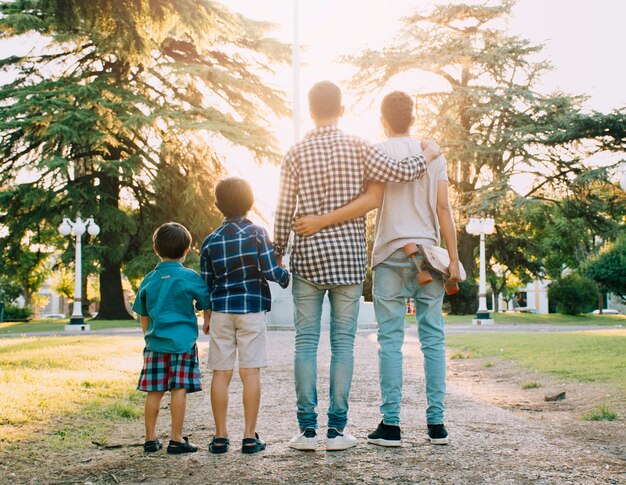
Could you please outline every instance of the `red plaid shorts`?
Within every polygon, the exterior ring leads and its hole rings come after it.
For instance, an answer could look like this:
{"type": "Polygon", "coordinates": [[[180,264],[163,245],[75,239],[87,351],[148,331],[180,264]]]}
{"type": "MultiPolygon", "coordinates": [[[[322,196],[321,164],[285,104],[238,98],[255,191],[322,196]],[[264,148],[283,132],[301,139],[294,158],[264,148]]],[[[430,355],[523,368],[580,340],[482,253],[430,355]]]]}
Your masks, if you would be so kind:
{"type": "Polygon", "coordinates": [[[144,364],[139,379],[137,390],[148,392],[157,391],[164,391],[183,388],[189,393],[196,392],[202,390],[200,370],[199,367],[197,345],[190,352],[178,354],[174,354],[157,352],[144,349],[144,364]]]}

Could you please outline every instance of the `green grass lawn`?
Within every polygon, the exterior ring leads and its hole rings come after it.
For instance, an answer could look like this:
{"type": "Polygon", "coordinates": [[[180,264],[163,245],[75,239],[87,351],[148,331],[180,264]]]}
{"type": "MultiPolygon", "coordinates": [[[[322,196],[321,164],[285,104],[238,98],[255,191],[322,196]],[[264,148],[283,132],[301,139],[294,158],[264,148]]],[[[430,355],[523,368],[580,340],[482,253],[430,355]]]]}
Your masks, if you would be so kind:
{"type": "MultiPolygon", "coordinates": [[[[69,319],[34,319],[27,322],[6,322],[0,323],[0,334],[13,333],[45,332],[46,331],[64,331],[65,326],[69,321],[69,319]]],[[[107,329],[114,328],[140,328],[139,322],[135,320],[86,320],[90,325],[91,330],[107,329]]]]}
{"type": "Polygon", "coordinates": [[[109,431],[121,421],[141,417],[143,410],[143,393],[134,390],[142,363],[142,350],[144,343],[141,337],[76,336],[72,337],[30,337],[0,340],[0,380],[3,390],[0,394],[0,449],[17,450],[25,443],[32,443],[40,454],[42,445],[65,449],[91,445],[92,440],[106,442],[109,431]]]}
{"type": "MultiPolygon", "coordinates": [[[[574,316],[555,314],[506,313],[493,313],[492,316],[496,324],[545,324],[585,326],[589,325],[610,326],[617,326],[621,325],[626,326],[626,315],[590,315],[592,314],[574,316]]],[[[475,315],[445,315],[444,320],[446,324],[470,324],[475,315]]],[[[414,315],[407,315],[406,320],[409,323],[415,323],[415,319],[414,315]]]]}
{"type": "Polygon", "coordinates": [[[506,334],[502,333],[468,334],[455,334],[446,337],[448,347],[460,352],[468,353],[473,357],[498,357],[516,362],[524,367],[578,381],[600,383],[614,385],[619,392],[626,395],[626,329],[608,329],[606,330],[554,333],[524,333],[506,334]]]}

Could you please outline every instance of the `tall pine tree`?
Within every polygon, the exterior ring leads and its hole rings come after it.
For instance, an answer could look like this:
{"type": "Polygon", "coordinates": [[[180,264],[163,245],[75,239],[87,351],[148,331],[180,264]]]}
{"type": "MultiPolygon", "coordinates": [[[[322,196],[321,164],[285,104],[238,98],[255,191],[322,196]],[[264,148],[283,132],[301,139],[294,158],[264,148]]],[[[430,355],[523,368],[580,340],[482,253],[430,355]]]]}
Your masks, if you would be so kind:
{"type": "MultiPolygon", "coordinates": [[[[288,60],[289,48],[265,35],[271,25],[246,19],[215,2],[204,0],[21,0],[0,4],[0,26],[3,38],[39,33],[50,43],[45,50],[25,57],[13,56],[0,60],[0,69],[13,79],[0,88],[0,187],[4,200],[18,200],[24,188],[44,194],[31,210],[22,214],[22,224],[58,226],[62,215],[93,215],[103,228],[93,252],[93,263],[100,273],[101,306],[99,319],[128,318],[123,299],[121,273],[125,263],[136,269],[155,225],[174,218],[192,227],[196,241],[217,222],[207,195],[223,169],[224,158],[215,147],[217,139],[248,148],[260,162],[276,159],[275,141],[268,128],[271,114],[286,114],[284,95],[267,86],[263,75],[271,73],[271,65],[288,60]]],[[[12,236],[15,223],[9,205],[1,205],[0,222],[12,236]]]]}
{"type": "MultiPolygon", "coordinates": [[[[448,162],[454,205],[458,210],[460,260],[471,273],[475,268],[475,252],[479,238],[467,234],[464,229],[468,217],[495,216],[497,223],[498,253],[510,267],[522,268],[525,264],[519,253],[525,235],[510,230],[509,223],[515,225],[516,207],[521,201],[512,186],[515,175],[524,174],[533,181],[528,193],[521,196],[558,201],[572,193],[569,189],[572,182],[589,171],[586,161],[589,155],[610,148],[623,152],[626,112],[620,111],[607,115],[599,113],[585,114],[581,108],[582,98],[561,93],[543,94],[539,88],[541,76],[551,67],[537,58],[543,47],[506,32],[505,23],[515,2],[506,0],[496,4],[458,4],[434,6],[429,13],[418,13],[404,19],[404,27],[395,40],[382,50],[369,50],[348,59],[359,69],[351,84],[363,96],[371,95],[400,75],[418,84],[420,76],[425,73],[439,83],[434,91],[416,93],[418,108],[418,124],[421,134],[440,141],[448,162]]],[[[538,266],[531,261],[526,267],[536,274],[538,266]]]]}

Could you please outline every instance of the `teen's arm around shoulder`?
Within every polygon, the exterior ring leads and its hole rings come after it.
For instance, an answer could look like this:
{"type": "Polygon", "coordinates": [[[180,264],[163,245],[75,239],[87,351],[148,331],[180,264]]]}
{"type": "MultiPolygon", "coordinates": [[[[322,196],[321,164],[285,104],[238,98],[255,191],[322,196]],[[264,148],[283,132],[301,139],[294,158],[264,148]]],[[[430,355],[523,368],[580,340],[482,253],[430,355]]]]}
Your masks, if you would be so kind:
{"type": "Polygon", "coordinates": [[[278,283],[281,287],[285,288],[288,286],[290,277],[288,271],[279,265],[276,260],[273,246],[269,239],[268,233],[261,227],[259,225],[256,234],[256,240],[259,262],[262,273],[266,280],[278,283]]]}
{"type": "Polygon", "coordinates": [[[280,259],[285,253],[291,229],[291,222],[296,208],[297,200],[299,171],[298,164],[297,150],[294,146],[285,156],[281,166],[280,185],[275,217],[274,240],[274,245],[276,254],[280,259]]]}
{"type": "Polygon", "coordinates": [[[296,220],[294,224],[294,230],[301,236],[307,237],[312,235],[331,225],[342,223],[364,215],[374,209],[379,208],[382,203],[384,194],[385,184],[381,182],[371,181],[367,181],[365,192],[347,204],[331,212],[320,215],[308,215],[296,220]]]}
{"type": "Polygon", "coordinates": [[[437,215],[442,235],[445,241],[447,250],[450,258],[450,264],[449,268],[450,274],[449,281],[454,282],[458,282],[460,278],[459,260],[458,253],[455,224],[449,199],[448,188],[448,180],[438,180],[437,185],[437,215]]]}

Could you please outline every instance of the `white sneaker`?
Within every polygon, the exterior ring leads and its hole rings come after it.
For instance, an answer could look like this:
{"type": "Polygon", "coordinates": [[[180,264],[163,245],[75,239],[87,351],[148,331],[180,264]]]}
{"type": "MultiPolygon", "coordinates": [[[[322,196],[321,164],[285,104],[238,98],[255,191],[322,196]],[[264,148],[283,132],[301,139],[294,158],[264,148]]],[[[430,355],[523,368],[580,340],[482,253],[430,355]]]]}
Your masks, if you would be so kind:
{"type": "Polygon", "coordinates": [[[349,434],[344,432],[340,432],[334,428],[329,428],[327,432],[326,443],[326,447],[327,451],[335,451],[344,450],[353,447],[357,445],[357,438],[349,434]]]}
{"type": "Polygon", "coordinates": [[[316,430],[313,428],[306,428],[299,433],[290,440],[288,444],[289,447],[297,450],[306,451],[315,451],[317,446],[317,439],[316,430]]]}

